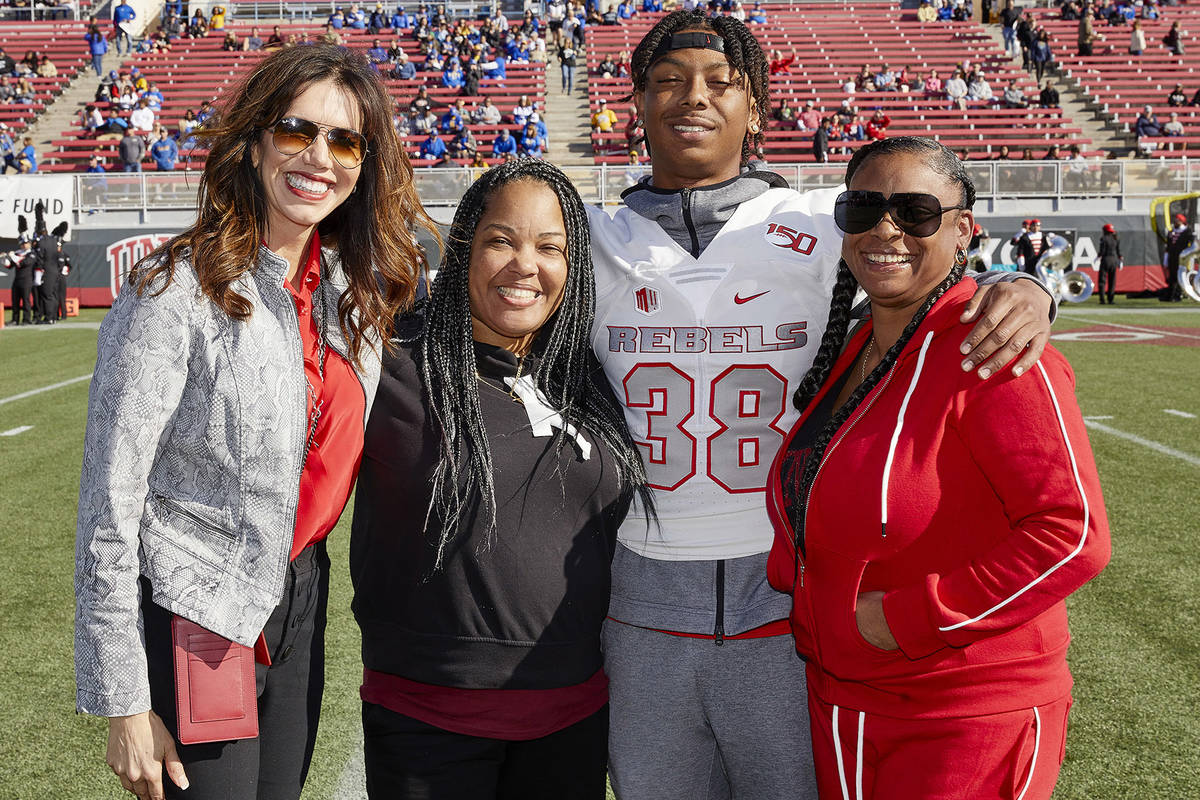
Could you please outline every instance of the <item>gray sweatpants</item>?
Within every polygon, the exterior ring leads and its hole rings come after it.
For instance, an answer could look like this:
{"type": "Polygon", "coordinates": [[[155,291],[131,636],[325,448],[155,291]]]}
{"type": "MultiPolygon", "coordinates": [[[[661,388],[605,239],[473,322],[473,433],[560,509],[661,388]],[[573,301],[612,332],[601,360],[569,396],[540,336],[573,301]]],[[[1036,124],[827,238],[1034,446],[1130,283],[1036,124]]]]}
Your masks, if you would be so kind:
{"type": "Polygon", "coordinates": [[[713,640],[681,637],[607,620],[603,632],[605,669],[610,678],[609,775],[618,800],[817,800],[810,736],[804,667],[790,635],[756,639],[728,640],[718,647],[713,640]]]}

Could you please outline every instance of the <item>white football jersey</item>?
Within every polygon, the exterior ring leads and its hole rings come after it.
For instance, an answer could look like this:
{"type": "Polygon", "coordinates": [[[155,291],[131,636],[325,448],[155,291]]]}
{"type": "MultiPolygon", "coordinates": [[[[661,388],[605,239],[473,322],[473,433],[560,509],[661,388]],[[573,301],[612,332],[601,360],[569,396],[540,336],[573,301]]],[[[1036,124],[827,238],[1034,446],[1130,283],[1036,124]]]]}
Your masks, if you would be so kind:
{"type": "Polygon", "coordinates": [[[742,557],[768,551],[773,537],[763,495],[770,465],[785,435],[798,417],[791,395],[812,362],[825,327],[841,246],[841,235],[831,215],[838,188],[800,194],[789,189],[771,189],[740,206],[698,259],[675,243],[658,224],[622,207],[612,219],[601,209],[589,208],[597,288],[593,347],[624,410],[627,424],[641,451],[655,494],[659,526],[647,528],[643,511],[635,505],[619,532],[620,542],[643,556],[663,560],[705,560],[742,557]]]}

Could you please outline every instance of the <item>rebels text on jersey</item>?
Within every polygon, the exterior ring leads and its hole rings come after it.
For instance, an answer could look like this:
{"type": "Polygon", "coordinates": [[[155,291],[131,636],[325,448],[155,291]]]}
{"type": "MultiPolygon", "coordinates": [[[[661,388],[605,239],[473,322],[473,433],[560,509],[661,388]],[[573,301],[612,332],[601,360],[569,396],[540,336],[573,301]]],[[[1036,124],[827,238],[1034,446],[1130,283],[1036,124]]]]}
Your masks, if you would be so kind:
{"type": "Polygon", "coordinates": [[[683,250],[654,222],[622,207],[612,219],[600,209],[589,209],[597,286],[597,312],[592,345],[624,410],[626,421],[641,451],[656,498],[659,527],[648,529],[643,515],[633,508],[620,531],[621,542],[645,557],[670,560],[704,560],[740,557],[768,551],[773,540],[763,495],[770,463],[797,415],[790,399],[797,383],[810,365],[826,323],[842,238],[831,217],[836,188],[800,194],[787,189],[771,189],[740,206],[698,259],[683,250]]]}

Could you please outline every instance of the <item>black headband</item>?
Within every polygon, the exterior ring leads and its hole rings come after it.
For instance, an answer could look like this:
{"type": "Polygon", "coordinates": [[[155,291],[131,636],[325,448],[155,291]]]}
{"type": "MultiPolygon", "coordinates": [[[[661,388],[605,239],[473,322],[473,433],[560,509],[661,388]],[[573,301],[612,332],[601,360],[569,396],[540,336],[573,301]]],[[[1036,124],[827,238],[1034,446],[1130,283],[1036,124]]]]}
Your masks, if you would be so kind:
{"type": "Polygon", "coordinates": [[[660,42],[652,53],[648,62],[648,66],[652,65],[668,53],[675,50],[694,48],[707,49],[724,54],[725,50],[723,37],[715,33],[703,32],[677,32],[660,42]]]}

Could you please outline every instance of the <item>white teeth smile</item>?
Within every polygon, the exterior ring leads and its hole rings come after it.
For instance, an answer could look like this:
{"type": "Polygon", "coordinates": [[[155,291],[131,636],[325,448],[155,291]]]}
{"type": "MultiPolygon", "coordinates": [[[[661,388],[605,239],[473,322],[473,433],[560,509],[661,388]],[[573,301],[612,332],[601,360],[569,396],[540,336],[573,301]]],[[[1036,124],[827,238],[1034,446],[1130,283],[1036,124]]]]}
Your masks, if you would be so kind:
{"type": "Polygon", "coordinates": [[[320,181],[311,180],[295,173],[286,173],[285,178],[289,185],[302,191],[313,194],[324,194],[331,188],[330,185],[320,181]]]}
{"type": "Polygon", "coordinates": [[[866,259],[874,263],[887,264],[896,264],[909,262],[913,259],[911,255],[895,254],[886,254],[874,253],[865,255],[866,259]]]}
{"type": "Polygon", "coordinates": [[[701,126],[691,126],[677,125],[672,127],[676,130],[682,132],[702,132],[707,129],[701,126]]]}
{"type": "Polygon", "coordinates": [[[534,300],[541,294],[534,290],[511,287],[498,287],[497,291],[503,297],[519,300],[534,300]]]}

